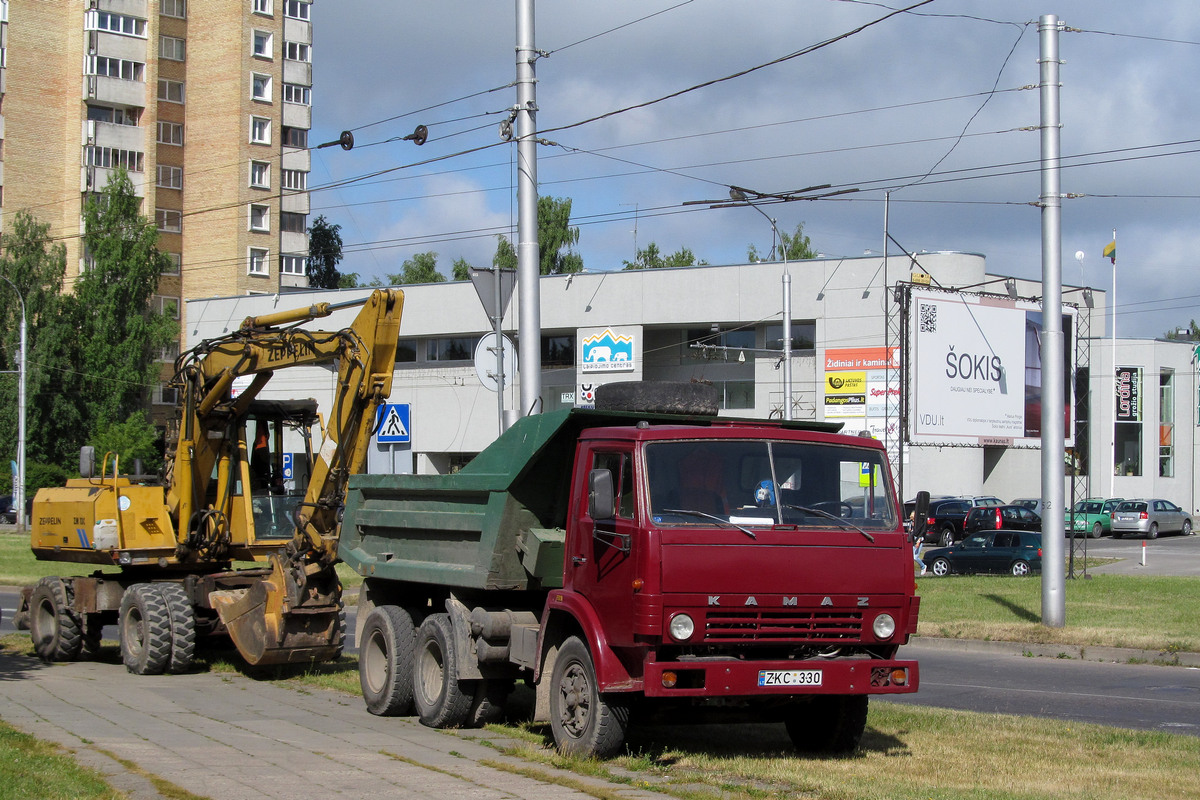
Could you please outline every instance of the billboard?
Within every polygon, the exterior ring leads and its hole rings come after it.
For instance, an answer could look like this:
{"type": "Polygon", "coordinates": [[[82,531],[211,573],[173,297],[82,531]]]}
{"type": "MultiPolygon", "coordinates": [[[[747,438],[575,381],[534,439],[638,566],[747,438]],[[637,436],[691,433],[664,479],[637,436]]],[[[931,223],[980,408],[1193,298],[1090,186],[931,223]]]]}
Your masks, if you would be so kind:
{"type": "MultiPolygon", "coordinates": [[[[911,293],[910,341],[912,345],[910,437],[914,444],[950,444],[1018,446],[1040,446],[1042,409],[1041,306],[1035,302],[990,296],[921,290],[911,293]]],[[[1076,309],[1064,307],[1062,313],[1064,337],[1064,419],[1065,443],[1072,442],[1073,336],[1076,309]]]]}

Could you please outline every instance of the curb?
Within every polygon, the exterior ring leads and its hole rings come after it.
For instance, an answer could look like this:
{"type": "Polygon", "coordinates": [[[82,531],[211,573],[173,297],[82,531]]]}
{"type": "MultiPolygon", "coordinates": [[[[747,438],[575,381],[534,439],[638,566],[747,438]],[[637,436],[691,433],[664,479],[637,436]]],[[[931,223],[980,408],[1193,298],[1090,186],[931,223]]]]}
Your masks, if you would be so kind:
{"type": "Polygon", "coordinates": [[[965,652],[978,652],[1029,657],[1062,658],[1111,663],[1132,663],[1200,668],[1200,652],[1183,651],[1178,652],[1112,647],[1088,646],[1048,643],[1033,643],[956,639],[914,636],[909,643],[932,649],[965,652]]]}

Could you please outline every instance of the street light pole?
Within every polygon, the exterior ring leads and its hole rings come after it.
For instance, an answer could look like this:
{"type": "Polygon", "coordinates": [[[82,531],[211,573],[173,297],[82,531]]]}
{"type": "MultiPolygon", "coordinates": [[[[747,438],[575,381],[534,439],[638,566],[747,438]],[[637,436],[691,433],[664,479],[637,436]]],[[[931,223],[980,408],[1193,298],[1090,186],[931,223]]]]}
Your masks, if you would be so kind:
{"type": "Polygon", "coordinates": [[[25,487],[26,465],[25,455],[26,445],[26,390],[27,358],[27,320],[23,296],[15,284],[8,277],[0,276],[17,294],[21,308],[21,321],[19,337],[19,345],[20,359],[18,363],[18,438],[17,473],[13,488],[13,506],[16,511],[16,517],[19,533],[25,533],[25,487]]]}

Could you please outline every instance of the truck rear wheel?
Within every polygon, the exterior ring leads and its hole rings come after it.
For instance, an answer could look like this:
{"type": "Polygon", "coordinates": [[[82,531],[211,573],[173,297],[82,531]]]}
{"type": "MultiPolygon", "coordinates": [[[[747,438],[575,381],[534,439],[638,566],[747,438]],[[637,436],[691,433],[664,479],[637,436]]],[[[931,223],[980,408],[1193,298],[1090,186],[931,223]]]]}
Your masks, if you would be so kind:
{"type": "Polygon", "coordinates": [[[461,727],[467,722],[476,688],[474,681],[460,681],[457,677],[457,659],[462,656],[454,650],[453,628],[448,614],[440,613],[427,617],[418,630],[416,640],[416,653],[413,672],[413,700],[422,725],[435,728],[448,728],[461,727]]]}
{"type": "Polygon", "coordinates": [[[554,665],[549,699],[551,724],[556,746],[564,754],[606,758],[617,753],[624,743],[629,714],[626,704],[609,700],[599,693],[593,661],[585,644],[577,637],[573,636],[565,640],[559,651],[554,665]]]}
{"type": "Polygon", "coordinates": [[[363,630],[363,638],[359,645],[359,662],[360,684],[367,710],[377,716],[397,716],[411,713],[414,681],[413,672],[416,632],[411,615],[405,610],[395,605],[382,605],[374,608],[367,617],[363,630]]]}
{"type": "Polygon", "coordinates": [[[128,587],[122,597],[119,612],[119,628],[120,648],[123,661],[129,672],[140,675],[160,675],[168,664],[171,654],[171,635],[170,618],[163,595],[159,587],[151,583],[140,583],[128,587]]]}
{"type": "Polygon", "coordinates": [[[849,753],[857,748],[865,729],[869,698],[865,695],[840,696],[823,695],[813,697],[811,702],[797,708],[785,723],[787,731],[797,749],[804,752],[849,753]]]}
{"type": "Polygon", "coordinates": [[[62,578],[51,576],[40,579],[34,588],[30,600],[29,625],[32,643],[36,654],[45,662],[78,660],[83,645],[81,621],[71,609],[71,588],[62,578]]]}
{"type": "Polygon", "coordinates": [[[186,593],[181,585],[174,583],[160,583],[159,586],[169,619],[168,626],[170,634],[170,649],[165,671],[172,674],[186,672],[191,666],[195,655],[196,636],[195,617],[193,607],[186,593]]]}

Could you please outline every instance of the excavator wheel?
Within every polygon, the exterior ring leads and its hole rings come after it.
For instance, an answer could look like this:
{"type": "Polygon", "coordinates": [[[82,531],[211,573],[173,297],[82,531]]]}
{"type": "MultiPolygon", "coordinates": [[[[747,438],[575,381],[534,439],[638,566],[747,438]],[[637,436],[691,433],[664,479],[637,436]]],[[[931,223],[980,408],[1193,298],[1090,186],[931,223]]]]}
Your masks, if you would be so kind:
{"type": "Polygon", "coordinates": [[[166,602],[159,586],[151,583],[138,583],[127,588],[122,598],[119,611],[119,634],[121,655],[128,671],[140,675],[155,675],[163,673],[169,663],[171,654],[171,624],[166,602]]]}
{"type": "Polygon", "coordinates": [[[156,584],[159,588],[168,613],[170,637],[170,653],[165,666],[165,672],[173,674],[181,673],[190,669],[194,658],[196,642],[196,627],[193,607],[181,584],[166,582],[156,584]]]}
{"type": "Polygon", "coordinates": [[[71,586],[61,578],[51,576],[40,579],[33,589],[30,601],[29,623],[32,642],[36,654],[46,662],[78,660],[82,646],[82,632],[79,618],[71,609],[71,586]]]}

